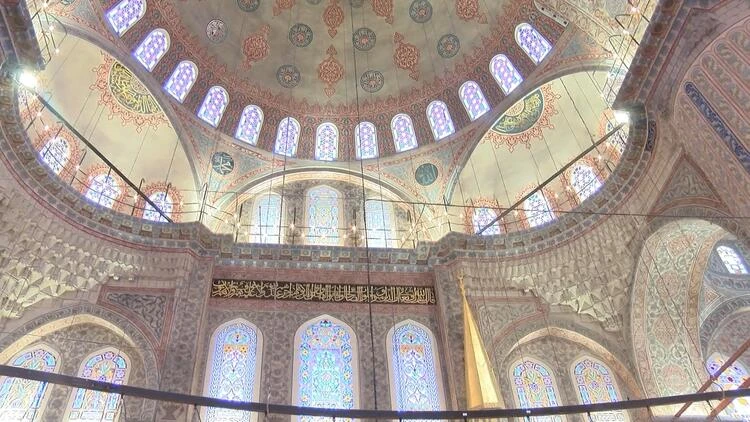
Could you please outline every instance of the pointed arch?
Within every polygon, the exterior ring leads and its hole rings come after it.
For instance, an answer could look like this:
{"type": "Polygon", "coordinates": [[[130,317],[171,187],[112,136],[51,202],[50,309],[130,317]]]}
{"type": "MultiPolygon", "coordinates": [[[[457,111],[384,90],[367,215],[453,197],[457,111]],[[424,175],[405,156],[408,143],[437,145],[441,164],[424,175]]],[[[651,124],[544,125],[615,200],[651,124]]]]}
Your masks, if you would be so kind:
{"type": "Polygon", "coordinates": [[[229,97],[226,89],[220,86],[212,86],[208,91],[198,112],[198,116],[204,121],[214,127],[217,127],[223,116],[225,110],[229,102],[229,97]]]}
{"type": "Polygon", "coordinates": [[[196,65],[192,61],[186,60],[182,60],[175,68],[165,84],[163,89],[179,102],[182,103],[192,88],[198,76],[198,70],[196,65]]]}
{"type": "Polygon", "coordinates": [[[443,101],[435,100],[428,105],[426,112],[428,120],[434,136],[435,140],[440,140],[455,133],[455,128],[447,106],[443,101]]]}
{"type": "Polygon", "coordinates": [[[255,105],[249,105],[244,108],[235,133],[235,137],[251,145],[257,145],[264,118],[264,114],[261,108],[255,105]]]}
{"type": "Polygon", "coordinates": [[[406,320],[398,323],[388,331],[386,339],[386,349],[390,379],[391,402],[393,410],[408,411],[436,411],[445,409],[444,394],[436,342],[434,336],[429,328],[413,320],[406,320]]]}
{"type": "Polygon", "coordinates": [[[118,201],[122,195],[122,189],[117,179],[109,173],[100,173],[90,175],[88,181],[88,187],[85,193],[85,197],[91,201],[106,208],[113,208],[116,201],[118,201]]]}
{"type": "MultiPolygon", "coordinates": [[[[621,401],[621,395],[614,374],[604,363],[599,360],[589,356],[583,356],[573,362],[570,369],[572,381],[576,389],[579,402],[582,404],[591,404],[613,402],[621,401]]],[[[629,420],[626,413],[622,411],[609,411],[605,412],[598,412],[590,414],[592,422],[624,422],[629,420]]]]}
{"type": "MultiPolygon", "coordinates": [[[[73,422],[96,420],[103,422],[113,422],[118,420],[120,395],[112,393],[107,393],[100,391],[77,388],[72,391],[67,410],[65,420],[73,422]]],[[[131,365],[127,355],[112,347],[107,347],[90,354],[83,362],[78,372],[78,377],[117,384],[126,384],[128,379],[131,365]]]]}
{"type": "Polygon", "coordinates": [[[490,62],[490,72],[506,96],[508,95],[524,81],[521,75],[508,57],[503,54],[499,54],[494,56],[490,62]]]}
{"type": "Polygon", "coordinates": [[[534,27],[525,22],[518,25],[515,30],[515,39],[517,43],[535,64],[541,63],[551,50],[552,46],[534,27]]]}
{"type": "Polygon", "coordinates": [[[277,134],[274,148],[274,152],[288,157],[293,157],[296,155],[297,147],[301,129],[298,121],[292,117],[286,117],[280,121],[277,130],[277,134]]]}
{"type": "Polygon", "coordinates": [[[339,227],[339,223],[343,220],[341,215],[342,209],[340,202],[341,196],[337,190],[325,185],[320,185],[308,190],[306,195],[307,233],[307,244],[330,245],[336,245],[340,244],[339,227]]]}
{"type": "Polygon", "coordinates": [[[537,227],[548,223],[554,220],[555,216],[549,201],[542,190],[538,190],[532,195],[524,201],[524,211],[529,227],[537,227]]]}
{"type": "Polygon", "coordinates": [[[748,271],[743,259],[737,251],[733,248],[725,245],[721,245],[716,248],[716,252],[724,265],[728,273],[733,274],[748,274],[748,271]]]}
{"type": "Polygon", "coordinates": [[[168,32],[160,27],[151,31],[143,40],[133,53],[135,57],[149,72],[153,70],[158,63],[168,50],[170,46],[170,38],[168,32]]]}
{"type": "Polygon", "coordinates": [[[485,207],[479,207],[474,209],[472,216],[473,233],[477,234],[483,228],[492,222],[495,222],[490,226],[481,234],[486,236],[491,235],[497,235],[502,233],[499,220],[497,221],[493,221],[497,218],[497,213],[493,208],[485,207]]]}
{"type": "Polygon", "coordinates": [[[601,188],[602,183],[594,170],[587,164],[580,163],[575,165],[571,171],[571,184],[580,202],[584,201],[590,196],[601,188]]]}
{"type": "Polygon", "coordinates": [[[488,103],[479,85],[474,81],[469,80],[463,83],[459,89],[459,96],[464,107],[471,121],[474,121],[486,113],[490,108],[488,103]]]}
{"type": "Polygon", "coordinates": [[[281,196],[275,193],[267,193],[256,198],[253,203],[251,230],[250,242],[256,243],[279,244],[281,239],[282,215],[282,201],[281,196]]]}
{"type": "Polygon", "coordinates": [[[391,129],[393,136],[396,152],[404,152],[415,148],[418,146],[415,132],[412,121],[409,115],[402,113],[394,116],[391,122],[391,129]]]}
{"type": "MultiPolygon", "coordinates": [[[[170,195],[165,191],[159,191],[150,195],[149,198],[167,217],[171,217],[174,207],[174,202],[170,195]]],[[[143,212],[143,218],[147,220],[159,222],[167,222],[167,220],[153,207],[150,204],[146,203],[143,212]]]]}
{"type": "Polygon", "coordinates": [[[71,150],[69,142],[63,136],[56,136],[47,141],[40,151],[39,153],[43,163],[47,165],[55,174],[59,175],[62,170],[64,169],[71,157],[71,150]]]}
{"type": "MultiPolygon", "coordinates": [[[[15,421],[32,422],[41,420],[49,394],[50,387],[48,383],[17,378],[0,377],[0,420],[11,422],[15,421]]],[[[59,353],[50,346],[44,343],[38,343],[25,349],[18,353],[6,364],[11,366],[53,373],[59,372],[60,364],[59,353]]]]}
{"type": "Polygon", "coordinates": [[[146,0],[122,0],[105,13],[107,20],[116,33],[120,37],[144,16],[147,7],[146,0]]]}
{"type": "Polygon", "coordinates": [[[376,158],[378,156],[377,129],[373,123],[365,121],[366,122],[360,122],[355,128],[355,136],[356,158],[360,160],[376,158]]]}
{"type": "Polygon", "coordinates": [[[365,214],[367,229],[367,246],[372,247],[383,248],[396,246],[396,240],[393,232],[395,219],[393,215],[393,208],[392,203],[383,201],[373,200],[367,200],[365,203],[365,214]]]}
{"type": "MultiPolygon", "coordinates": [[[[263,335],[255,325],[244,319],[239,318],[224,323],[215,329],[212,335],[209,350],[204,386],[204,394],[209,397],[237,401],[258,401],[260,389],[260,376],[259,371],[262,365],[263,335]]],[[[239,410],[218,408],[206,408],[203,413],[206,421],[224,421],[257,420],[257,413],[253,413],[239,410]]]]}
{"type": "MultiPolygon", "coordinates": [[[[714,384],[714,389],[724,391],[737,389],[745,381],[750,377],[747,369],[738,359],[719,375],[714,384]]],[[[750,416],[750,398],[746,397],[739,397],[734,399],[731,403],[720,415],[719,420],[723,417],[728,417],[734,420],[747,420],[750,416]]],[[[714,352],[708,358],[706,364],[706,369],[710,375],[716,374],[726,361],[726,357],[718,353],[714,352]]]]}
{"type": "Polygon", "coordinates": [[[337,159],[339,134],[338,128],[332,123],[326,122],[319,125],[316,131],[315,159],[325,161],[333,161],[337,159]]]}
{"type": "MultiPolygon", "coordinates": [[[[550,369],[550,367],[541,361],[530,357],[515,361],[509,369],[509,373],[511,384],[514,388],[513,396],[516,404],[521,408],[534,408],[559,406],[559,391],[554,373],[550,369]]],[[[554,416],[541,416],[534,417],[534,422],[560,422],[564,420],[562,416],[556,415],[554,416]]]]}

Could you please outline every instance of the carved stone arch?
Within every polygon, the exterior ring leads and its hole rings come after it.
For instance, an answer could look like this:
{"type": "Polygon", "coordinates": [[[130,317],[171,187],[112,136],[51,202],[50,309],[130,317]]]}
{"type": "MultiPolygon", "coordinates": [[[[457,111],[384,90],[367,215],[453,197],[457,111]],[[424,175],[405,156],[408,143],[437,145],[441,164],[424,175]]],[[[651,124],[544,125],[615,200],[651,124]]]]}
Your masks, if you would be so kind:
{"type": "Polygon", "coordinates": [[[712,339],[724,321],[736,314],[750,310],[750,294],[735,297],[725,301],[711,312],[704,320],[700,327],[699,334],[700,343],[702,355],[702,359],[705,360],[709,351],[708,349],[712,339]]]}

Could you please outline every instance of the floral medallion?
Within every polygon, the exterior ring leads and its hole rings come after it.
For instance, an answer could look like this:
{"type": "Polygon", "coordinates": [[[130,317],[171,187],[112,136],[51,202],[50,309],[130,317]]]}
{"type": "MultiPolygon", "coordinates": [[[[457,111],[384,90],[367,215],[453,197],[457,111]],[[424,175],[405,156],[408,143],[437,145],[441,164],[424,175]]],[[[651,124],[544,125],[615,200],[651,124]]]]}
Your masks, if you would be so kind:
{"type": "Polygon", "coordinates": [[[374,93],[379,91],[384,85],[384,78],[383,74],[379,71],[375,70],[368,70],[362,74],[360,78],[360,85],[364,91],[370,93],[374,93]]]}
{"type": "Polygon", "coordinates": [[[258,9],[258,8],[260,4],[260,0],[237,0],[237,4],[239,8],[243,11],[248,12],[253,12],[258,9]]]}
{"type": "Polygon", "coordinates": [[[243,43],[243,53],[245,56],[244,65],[247,69],[251,68],[253,63],[264,59],[269,55],[270,47],[267,40],[270,30],[270,26],[266,24],[257,29],[257,31],[246,38],[243,43]]]}
{"type": "Polygon", "coordinates": [[[461,20],[468,21],[476,20],[478,23],[485,24],[487,23],[487,17],[485,13],[480,12],[479,7],[479,0],[456,0],[455,4],[456,10],[455,8],[456,14],[461,20]]]}
{"type": "Polygon", "coordinates": [[[388,24],[393,24],[394,20],[394,7],[393,0],[371,0],[373,11],[376,16],[383,17],[388,24]]]}
{"type": "Polygon", "coordinates": [[[332,44],[327,50],[327,58],[320,63],[318,67],[318,78],[327,85],[324,91],[327,96],[330,97],[335,93],[334,85],[344,78],[344,67],[334,56],[338,53],[332,44]]]}
{"type": "Polygon", "coordinates": [[[460,40],[456,35],[452,34],[447,34],[442,36],[439,40],[437,44],[437,50],[439,55],[444,58],[451,58],[455,56],[460,49],[460,40]]]}
{"type": "Polygon", "coordinates": [[[393,62],[398,68],[410,71],[409,75],[412,79],[417,80],[419,79],[419,68],[418,70],[420,54],[419,49],[414,45],[405,41],[403,35],[397,31],[394,35],[395,50],[393,56],[393,62]]]}
{"type": "Polygon", "coordinates": [[[363,51],[367,51],[371,49],[375,46],[376,42],[376,33],[370,29],[365,27],[363,27],[356,30],[353,35],[353,41],[354,47],[358,50],[363,51]]]}
{"type": "Polygon", "coordinates": [[[337,29],[343,22],[344,18],[344,14],[343,10],[339,5],[339,0],[330,0],[329,4],[324,11],[323,18],[324,23],[327,25],[329,35],[333,38],[337,33],[337,29]]]}
{"type": "Polygon", "coordinates": [[[306,47],[312,42],[313,38],[313,32],[311,28],[307,25],[302,23],[297,23],[290,28],[288,37],[290,42],[297,47],[306,47]]]}
{"type": "Polygon", "coordinates": [[[206,34],[209,40],[215,43],[220,43],[226,38],[227,34],[227,26],[223,20],[219,19],[213,19],[207,24],[206,29],[206,34]]]}
{"type": "Polygon", "coordinates": [[[279,67],[276,73],[277,80],[279,84],[283,87],[288,88],[293,88],[297,86],[301,80],[301,76],[299,70],[293,65],[287,64],[279,67]]]}
{"type": "Polygon", "coordinates": [[[292,9],[296,5],[296,0],[275,0],[274,7],[273,5],[272,11],[274,16],[280,15],[283,11],[292,9]]]}
{"type": "Polygon", "coordinates": [[[417,23],[426,23],[431,19],[433,10],[432,6],[429,0],[414,0],[411,4],[409,10],[409,14],[412,20],[417,23]]]}

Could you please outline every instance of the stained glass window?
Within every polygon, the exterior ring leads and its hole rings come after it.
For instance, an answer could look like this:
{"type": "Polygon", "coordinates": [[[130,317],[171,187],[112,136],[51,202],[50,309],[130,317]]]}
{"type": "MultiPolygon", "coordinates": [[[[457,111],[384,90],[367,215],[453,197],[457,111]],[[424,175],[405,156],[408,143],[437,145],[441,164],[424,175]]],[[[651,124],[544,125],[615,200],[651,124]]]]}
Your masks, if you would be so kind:
{"type": "Polygon", "coordinates": [[[257,145],[264,117],[262,109],[255,105],[247,105],[242,113],[241,118],[236,130],[235,135],[236,138],[252,145],[257,145]]]}
{"type": "Polygon", "coordinates": [[[144,16],[146,8],[146,0],[122,0],[105,13],[108,21],[117,34],[121,36],[144,16]]]}
{"type": "Polygon", "coordinates": [[[355,135],[356,157],[358,159],[367,159],[376,158],[378,155],[377,132],[375,125],[370,122],[360,122],[355,128],[355,135]]]}
{"type": "Polygon", "coordinates": [[[442,406],[437,371],[438,366],[432,336],[427,328],[411,321],[407,321],[396,326],[389,333],[389,361],[391,372],[391,385],[394,410],[411,411],[432,411],[441,410],[442,406]]]}
{"type": "Polygon", "coordinates": [[[524,201],[524,208],[528,223],[530,227],[536,227],[550,222],[555,218],[550,203],[542,192],[543,191],[537,191],[524,201]]]}
{"type": "Polygon", "coordinates": [[[433,101],[428,105],[426,113],[427,113],[427,117],[436,140],[440,140],[454,133],[455,129],[448,108],[446,104],[440,101],[433,101]]]}
{"type": "Polygon", "coordinates": [[[98,204],[107,208],[111,208],[119,197],[121,193],[119,185],[113,176],[106,174],[99,174],[90,179],[89,187],[85,195],[86,198],[98,204]]]}
{"type": "Polygon", "coordinates": [[[501,234],[501,230],[499,221],[493,221],[497,218],[497,214],[493,208],[480,207],[474,209],[472,217],[472,222],[474,229],[474,233],[478,233],[482,228],[487,227],[482,234],[483,235],[496,235],[501,234]],[[493,225],[486,227],[491,223],[493,225]]]}
{"type": "Polygon", "coordinates": [[[163,29],[159,28],[150,32],[144,39],[134,52],[136,58],[147,70],[152,71],[161,58],[162,58],[169,48],[170,44],[169,34],[163,29]]]}
{"type": "MultiPolygon", "coordinates": [[[[95,421],[107,422],[116,420],[119,410],[120,396],[117,394],[79,388],[74,390],[68,420],[72,422],[95,421]]],[[[91,356],[86,360],[79,373],[79,377],[104,382],[116,384],[124,384],[127,380],[129,367],[127,359],[124,355],[114,350],[108,349],[91,356]]]]}
{"type": "Polygon", "coordinates": [[[509,94],[522,83],[523,79],[522,77],[511,61],[503,54],[495,55],[490,63],[490,71],[493,76],[505,95],[509,94]]]}
{"type": "Polygon", "coordinates": [[[365,202],[365,213],[367,229],[367,245],[370,247],[391,247],[395,246],[392,234],[393,209],[391,203],[373,200],[369,200],[365,202]]]}
{"type": "MultiPolygon", "coordinates": [[[[578,392],[580,400],[582,404],[590,404],[612,402],[620,401],[615,380],[609,369],[602,363],[587,357],[584,357],[575,363],[573,367],[573,380],[578,392]]],[[[610,411],[606,412],[598,412],[590,414],[592,422],[615,422],[626,421],[624,412],[620,411],[610,411]]]]}
{"type": "MultiPolygon", "coordinates": [[[[512,380],[518,405],[522,408],[528,408],[551,407],[559,405],[556,389],[556,383],[550,370],[544,365],[539,362],[529,359],[525,359],[514,366],[512,372],[512,380]]],[[[561,416],[556,415],[554,416],[537,416],[530,419],[536,422],[562,422],[561,416]]]]}
{"type": "Polygon", "coordinates": [[[70,146],[67,140],[59,136],[53,138],[48,141],[41,150],[40,153],[42,160],[55,174],[59,174],[69,161],[70,157],[70,146]]]}
{"type": "Polygon", "coordinates": [[[217,127],[229,102],[229,97],[227,92],[222,86],[213,86],[208,91],[198,112],[198,116],[204,121],[214,127],[217,127]]]}
{"type": "MultiPolygon", "coordinates": [[[[207,377],[206,392],[209,397],[235,401],[252,401],[258,398],[257,380],[257,369],[261,367],[259,350],[262,343],[260,333],[254,326],[243,320],[237,319],[224,324],[215,330],[212,338],[207,377]]],[[[251,421],[251,412],[220,408],[207,408],[205,420],[211,422],[251,421]]]]}
{"type": "Polygon", "coordinates": [[[193,62],[185,60],[179,63],[174,70],[164,86],[164,89],[174,98],[181,103],[182,103],[196,81],[198,72],[197,66],[193,62]]]}
{"type": "MultiPolygon", "coordinates": [[[[335,409],[351,409],[356,407],[358,403],[357,393],[354,387],[357,375],[356,337],[348,326],[329,317],[323,316],[311,322],[306,323],[297,333],[295,356],[295,362],[297,383],[296,388],[296,402],[297,406],[335,409]]],[[[330,418],[301,416],[299,422],[330,421],[330,418]]]]}
{"type": "MultiPolygon", "coordinates": [[[[10,422],[31,422],[39,419],[42,406],[47,389],[47,383],[17,378],[4,377],[0,382],[0,420],[10,422]]],[[[10,360],[8,365],[16,367],[47,372],[56,372],[58,364],[57,356],[51,349],[42,345],[37,345],[23,351],[10,360]]]]}
{"type": "Polygon", "coordinates": [[[319,186],[309,190],[307,194],[307,222],[308,228],[307,239],[309,244],[333,245],[337,245],[339,242],[338,226],[339,222],[339,195],[337,191],[327,186],[319,186]]]}
{"type": "Polygon", "coordinates": [[[535,64],[539,64],[546,56],[551,51],[552,47],[550,43],[534,28],[529,23],[522,23],[516,27],[515,34],[516,41],[518,44],[532,60],[535,64]]]}
{"type": "Polygon", "coordinates": [[[729,273],[734,274],[748,274],[748,271],[742,259],[735,249],[723,245],[716,248],[716,251],[724,265],[729,273]]]}
{"type": "Polygon", "coordinates": [[[459,92],[459,96],[466,111],[472,121],[473,121],[485,114],[490,108],[488,103],[479,85],[473,81],[468,81],[461,85],[459,92]]]}
{"type": "Polygon", "coordinates": [[[335,160],[337,156],[338,140],[339,135],[337,127],[332,123],[324,123],[319,125],[316,132],[315,160],[331,161],[335,160]]]}
{"type": "MultiPolygon", "coordinates": [[[[168,217],[170,217],[173,210],[173,202],[171,197],[165,192],[157,192],[149,196],[149,199],[168,217]]],[[[153,207],[146,202],[143,213],[143,218],[147,220],[153,221],[166,222],[167,220],[153,207]]]]}
{"type": "MultiPolygon", "coordinates": [[[[627,142],[628,133],[627,132],[627,125],[625,125],[614,133],[607,139],[607,143],[613,147],[621,154],[624,152],[627,142]]],[[[614,123],[608,118],[606,125],[606,133],[608,133],[616,127],[614,123]]]]}
{"type": "MultiPolygon", "coordinates": [[[[747,370],[740,362],[736,361],[720,374],[715,382],[715,389],[724,391],[737,389],[749,376],[747,370]]],[[[722,416],[735,420],[750,421],[750,397],[736,397],[720,416],[722,416]]],[[[717,353],[713,353],[707,361],[707,371],[714,376],[725,363],[726,359],[717,353]]],[[[723,420],[720,417],[716,420],[723,420]]]]}
{"type": "Polygon", "coordinates": [[[276,244],[280,243],[280,233],[282,204],[281,197],[275,194],[266,194],[255,200],[253,208],[253,217],[251,227],[251,242],[262,243],[276,244]]]}
{"type": "Polygon", "coordinates": [[[589,196],[597,191],[602,185],[602,184],[595,172],[589,165],[579,164],[572,169],[572,186],[579,199],[580,202],[585,201],[589,196]]]}
{"type": "Polygon", "coordinates": [[[274,150],[275,153],[287,156],[292,157],[296,154],[297,146],[300,133],[300,125],[298,121],[292,117],[288,117],[280,121],[277,131],[277,135],[274,150]]]}
{"type": "Polygon", "coordinates": [[[391,120],[391,128],[395,145],[396,152],[402,152],[417,148],[417,142],[416,135],[411,118],[405,114],[398,114],[391,120]]]}

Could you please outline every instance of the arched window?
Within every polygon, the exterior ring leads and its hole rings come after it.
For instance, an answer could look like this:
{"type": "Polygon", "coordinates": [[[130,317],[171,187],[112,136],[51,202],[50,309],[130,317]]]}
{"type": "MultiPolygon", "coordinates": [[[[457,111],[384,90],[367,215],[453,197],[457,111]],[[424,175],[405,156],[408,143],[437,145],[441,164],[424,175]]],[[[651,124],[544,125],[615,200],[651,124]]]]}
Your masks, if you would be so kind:
{"type": "Polygon", "coordinates": [[[339,195],[337,191],[327,186],[319,186],[309,190],[307,194],[307,227],[308,225],[307,239],[309,244],[334,245],[339,244],[339,235],[338,231],[340,206],[339,201],[339,195]]]}
{"type": "MultiPolygon", "coordinates": [[[[591,404],[613,402],[619,401],[620,397],[615,379],[610,370],[600,361],[587,357],[583,357],[574,363],[572,370],[573,381],[579,395],[580,404],[591,404]]],[[[610,421],[614,422],[627,421],[625,412],[620,411],[592,412],[591,417],[592,422],[599,422],[610,421]]]]}
{"type": "MultiPolygon", "coordinates": [[[[149,196],[149,199],[168,217],[170,217],[173,210],[173,199],[165,192],[157,192],[149,196]]],[[[150,204],[146,203],[144,207],[143,218],[151,221],[166,222],[167,220],[153,207],[150,204]]]]}
{"type": "Polygon", "coordinates": [[[281,197],[276,194],[266,194],[254,200],[253,209],[251,231],[251,242],[258,243],[263,243],[276,244],[280,243],[280,233],[282,204],[281,197]]]}
{"type": "Polygon", "coordinates": [[[439,365],[436,346],[433,336],[429,329],[418,323],[411,321],[404,321],[391,328],[387,336],[387,352],[391,383],[391,402],[394,410],[407,411],[433,411],[442,410],[443,404],[441,384],[438,371],[439,365]]]}
{"type": "Polygon", "coordinates": [[[247,105],[242,112],[241,118],[236,130],[235,135],[236,138],[252,145],[257,145],[264,117],[262,109],[255,105],[247,105]]]}
{"type": "Polygon", "coordinates": [[[721,245],[723,246],[716,247],[716,251],[724,265],[729,273],[734,274],[748,274],[748,271],[741,257],[736,250],[730,247],[721,245]]]}
{"type": "MultiPolygon", "coordinates": [[[[621,154],[624,152],[627,142],[627,126],[624,126],[614,133],[607,139],[607,143],[613,147],[621,154]]],[[[616,127],[611,118],[608,118],[606,124],[606,133],[610,132],[616,127]]]]}
{"type": "Polygon", "coordinates": [[[169,49],[170,45],[170,41],[169,34],[164,29],[158,28],[150,32],[144,39],[134,52],[136,58],[148,71],[152,71],[156,65],[169,49]]]}
{"type": "Polygon", "coordinates": [[[146,7],[146,0],[121,0],[119,3],[106,12],[106,17],[108,21],[117,34],[121,36],[145,15],[146,7]]]}
{"type": "Polygon", "coordinates": [[[296,153],[300,131],[300,125],[298,121],[292,117],[287,117],[280,121],[277,131],[277,135],[274,150],[275,153],[287,156],[288,157],[293,157],[296,153]]]}
{"type": "Polygon", "coordinates": [[[483,228],[492,223],[481,235],[496,235],[501,234],[501,230],[499,221],[493,221],[497,218],[497,214],[493,208],[481,207],[473,209],[472,222],[474,230],[474,233],[478,233],[483,228]]]}
{"type": "Polygon", "coordinates": [[[85,195],[86,198],[95,203],[107,208],[112,208],[115,201],[121,196],[121,190],[116,180],[113,176],[106,174],[99,174],[90,179],[88,189],[85,195]]]}
{"type": "Polygon", "coordinates": [[[551,222],[554,218],[551,205],[545,196],[542,191],[537,191],[524,201],[524,208],[527,220],[530,227],[536,227],[551,222]]]}
{"type": "Polygon", "coordinates": [[[440,140],[454,133],[455,129],[447,105],[441,101],[432,101],[428,106],[426,113],[435,139],[440,140]]]}
{"type": "Polygon", "coordinates": [[[382,248],[389,247],[393,247],[395,240],[392,235],[393,225],[393,208],[391,204],[387,202],[374,200],[367,200],[365,203],[365,213],[367,229],[367,245],[370,247],[378,247],[382,248]]]}
{"type": "MultiPolygon", "coordinates": [[[[259,384],[260,378],[257,372],[261,365],[262,336],[260,332],[255,326],[244,320],[237,319],[225,323],[218,327],[214,332],[211,339],[204,391],[208,397],[234,401],[257,401],[259,396],[259,384]]],[[[205,412],[205,421],[248,421],[257,418],[256,414],[239,410],[208,407],[205,412]]]]}
{"type": "MultiPolygon", "coordinates": [[[[560,405],[557,396],[557,388],[555,379],[551,371],[542,363],[532,359],[528,358],[516,363],[511,369],[511,381],[515,391],[514,397],[519,407],[524,408],[528,408],[551,407],[560,405]]],[[[561,422],[563,417],[556,415],[554,416],[537,416],[533,418],[534,422],[561,422]]]]}
{"type": "Polygon", "coordinates": [[[473,121],[485,114],[490,108],[488,103],[479,85],[473,81],[467,81],[461,85],[459,92],[459,96],[466,111],[471,120],[473,121]]]}
{"type": "Polygon", "coordinates": [[[391,120],[391,128],[395,145],[396,152],[402,152],[417,148],[417,141],[415,132],[411,118],[405,114],[398,114],[391,120]]]}
{"type": "Polygon", "coordinates": [[[181,103],[182,103],[194,84],[197,78],[198,70],[196,66],[193,62],[185,60],[179,63],[175,68],[163,88],[174,98],[181,103]]]}
{"type": "MultiPolygon", "coordinates": [[[[41,419],[48,386],[46,382],[35,381],[18,378],[2,377],[0,381],[0,420],[11,422],[30,422],[41,419]]],[[[24,350],[12,358],[7,364],[11,366],[46,372],[57,372],[59,363],[58,354],[46,345],[35,345],[24,350]]]]}
{"type": "MultiPolygon", "coordinates": [[[[78,388],[73,391],[68,410],[68,421],[73,422],[95,421],[108,422],[116,420],[119,412],[120,395],[93,390],[78,388]]],[[[78,376],[87,379],[116,384],[126,384],[129,373],[129,360],[125,355],[114,349],[108,348],[90,355],[79,370],[78,376]]]]}
{"type": "Polygon", "coordinates": [[[504,54],[500,54],[493,57],[490,63],[490,71],[493,76],[505,95],[509,94],[522,83],[523,79],[522,77],[511,61],[504,54]]]}
{"type": "MultiPolygon", "coordinates": [[[[715,389],[725,391],[737,389],[749,377],[747,369],[740,362],[736,361],[721,373],[715,383],[715,389]]],[[[746,421],[750,416],[750,397],[736,397],[720,416],[732,418],[734,420],[741,420],[746,421]]],[[[718,371],[725,363],[726,359],[718,353],[712,353],[707,361],[706,367],[710,375],[715,375],[718,371]]],[[[723,419],[720,417],[717,420],[723,419]]]]}
{"type": "Polygon", "coordinates": [[[375,125],[370,122],[360,122],[355,128],[355,136],[356,158],[359,159],[369,159],[378,157],[377,132],[375,125]]]}
{"type": "Polygon", "coordinates": [[[550,52],[552,48],[551,44],[534,28],[529,23],[522,23],[517,26],[515,32],[515,38],[517,43],[531,59],[535,64],[539,64],[546,56],[550,52]]]}
{"type": "Polygon", "coordinates": [[[337,127],[332,123],[327,122],[319,125],[316,132],[315,160],[331,161],[335,160],[337,156],[338,142],[339,133],[337,127]]]}
{"type": "Polygon", "coordinates": [[[590,166],[583,164],[577,164],[572,171],[572,186],[581,203],[585,201],[590,195],[594,193],[603,185],[594,171],[590,166]]]}
{"type": "Polygon", "coordinates": [[[229,97],[227,92],[222,86],[213,86],[208,91],[198,112],[198,116],[204,121],[214,127],[217,127],[229,102],[229,97]]]}
{"type": "Polygon", "coordinates": [[[69,161],[71,152],[70,151],[70,146],[67,140],[59,136],[57,136],[47,141],[43,148],[41,149],[40,154],[42,160],[55,174],[59,174],[69,161]]]}
{"type": "MultiPolygon", "coordinates": [[[[294,364],[293,371],[296,380],[294,386],[294,398],[296,406],[336,409],[357,409],[359,402],[357,385],[358,381],[358,359],[356,345],[356,336],[349,326],[327,315],[323,315],[305,323],[298,329],[295,338],[294,364]]],[[[298,420],[302,422],[327,420],[324,418],[301,416],[298,420]]]]}

